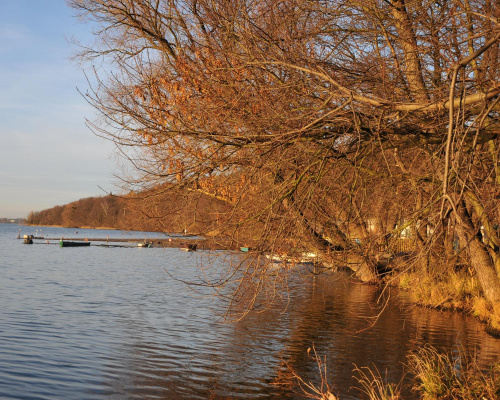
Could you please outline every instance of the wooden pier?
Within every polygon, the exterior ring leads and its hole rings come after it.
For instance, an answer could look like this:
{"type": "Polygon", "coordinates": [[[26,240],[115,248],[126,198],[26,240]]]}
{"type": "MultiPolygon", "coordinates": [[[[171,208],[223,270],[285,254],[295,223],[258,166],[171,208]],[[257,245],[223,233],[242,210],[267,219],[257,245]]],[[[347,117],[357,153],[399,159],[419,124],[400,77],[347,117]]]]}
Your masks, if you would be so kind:
{"type": "Polygon", "coordinates": [[[58,244],[61,239],[65,241],[75,241],[79,242],[86,241],[92,244],[103,246],[108,245],[114,245],[118,247],[117,243],[130,244],[128,247],[138,247],[143,244],[148,243],[152,245],[151,247],[174,248],[182,248],[187,246],[185,245],[194,246],[198,250],[240,250],[240,245],[229,239],[219,238],[202,238],[184,237],[162,238],[111,238],[75,237],[49,237],[31,236],[33,243],[49,243],[54,242],[58,244]]]}

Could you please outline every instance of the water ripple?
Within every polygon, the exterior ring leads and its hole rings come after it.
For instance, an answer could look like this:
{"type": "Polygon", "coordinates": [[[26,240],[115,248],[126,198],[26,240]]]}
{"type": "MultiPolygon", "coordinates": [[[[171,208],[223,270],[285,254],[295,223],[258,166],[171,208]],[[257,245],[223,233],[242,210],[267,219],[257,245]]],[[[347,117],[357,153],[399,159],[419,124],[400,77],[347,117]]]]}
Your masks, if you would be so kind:
{"type": "MultiPolygon", "coordinates": [[[[12,399],[156,399],[224,399],[268,399],[293,398],[296,388],[290,384],[288,364],[305,379],[318,382],[317,364],[305,352],[314,345],[319,354],[327,356],[328,368],[344,399],[359,398],[351,392],[353,363],[359,366],[375,364],[396,381],[401,377],[401,365],[409,351],[428,342],[448,349],[462,343],[477,352],[479,362],[485,365],[500,356],[500,342],[484,334],[482,328],[465,316],[404,308],[404,303],[393,300],[374,326],[367,329],[380,308],[376,301],[380,294],[376,288],[349,284],[340,276],[313,276],[300,274],[289,277],[290,295],[269,309],[263,309],[236,323],[226,324],[219,322],[227,303],[213,297],[210,290],[202,288],[195,292],[171,277],[165,270],[181,280],[197,280],[202,274],[199,269],[200,256],[171,249],[150,249],[146,250],[92,247],[85,249],[64,249],[54,246],[26,246],[11,238],[16,236],[18,227],[0,225],[0,378],[0,397],[12,399]]],[[[89,232],[79,229],[81,236],[120,235],[120,232],[89,232]]],[[[70,236],[71,232],[60,229],[53,234],[70,236]]]]}

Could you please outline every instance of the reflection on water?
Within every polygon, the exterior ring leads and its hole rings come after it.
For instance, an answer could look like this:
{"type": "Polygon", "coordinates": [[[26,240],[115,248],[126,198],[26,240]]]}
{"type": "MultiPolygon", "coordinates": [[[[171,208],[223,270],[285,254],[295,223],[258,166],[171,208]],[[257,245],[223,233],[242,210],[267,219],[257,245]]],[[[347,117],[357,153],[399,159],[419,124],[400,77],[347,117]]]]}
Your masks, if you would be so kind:
{"type": "MultiPolygon", "coordinates": [[[[380,293],[377,288],[349,283],[341,274],[314,276],[297,272],[291,275],[289,282],[290,296],[282,298],[273,308],[250,314],[238,322],[224,324],[219,317],[225,313],[226,303],[206,289],[191,290],[175,279],[197,280],[201,273],[199,268],[201,252],[187,253],[174,249],[101,248],[62,248],[44,245],[24,245],[16,239],[18,226],[0,224],[0,398],[87,398],[256,399],[301,398],[290,372],[290,368],[307,381],[319,383],[317,364],[306,353],[313,345],[319,355],[326,356],[329,380],[343,399],[361,399],[361,393],[350,388],[356,384],[352,371],[355,366],[375,366],[394,383],[400,380],[407,354],[427,343],[443,349],[462,347],[475,352],[479,364],[484,367],[499,358],[500,341],[485,334],[481,325],[463,315],[416,308],[404,304],[395,293],[380,293]]],[[[80,230],[79,235],[100,236],[108,233],[80,230]]],[[[54,235],[69,235],[71,231],[59,229],[54,235]]]]}

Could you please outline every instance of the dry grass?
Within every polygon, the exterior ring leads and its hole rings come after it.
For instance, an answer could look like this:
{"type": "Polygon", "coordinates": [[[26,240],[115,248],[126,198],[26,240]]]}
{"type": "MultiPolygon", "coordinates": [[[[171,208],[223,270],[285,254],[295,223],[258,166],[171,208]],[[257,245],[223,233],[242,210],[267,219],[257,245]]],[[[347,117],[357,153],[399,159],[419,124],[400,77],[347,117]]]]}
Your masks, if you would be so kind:
{"type": "Polygon", "coordinates": [[[433,308],[464,311],[468,312],[481,321],[487,324],[487,329],[491,334],[500,335],[500,313],[495,313],[491,303],[487,301],[484,297],[478,280],[474,273],[468,268],[463,268],[462,270],[445,272],[439,275],[432,276],[419,272],[407,272],[401,273],[398,277],[398,284],[399,288],[408,293],[410,300],[416,304],[421,306],[433,308]]]}
{"type": "Polygon", "coordinates": [[[387,380],[382,377],[379,371],[376,367],[372,368],[364,367],[361,368],[355,367],[354,371],[357,375],[356,378],[360,386],[357,389],[367,395],[370,400],[402,400],[401,393],[401,384],[402,380],[397,384],[387,383],[387,380]]]}
{"type": "MultiPolygon", "coordinates": [[[[412,389],[419,394],[421,400],[500,400],[500,361],[491,365],[489,371],[484,372],[479,369],[473,357],[461,351],[457,351],[450,353],[441,353],[431,346],[426,346],[408,356],[407,368],[409,375],[413,377],[412,389]]],[[[402,400],[402,378],[398,384],[389,383],[382,376],[376,367],[355,367],[354,371],[359,384],[357,388],[368,400],[402,400]]],[[[314,359],[317,363],[321,381],[319,386],[304,380],[294,372],[292,372],[305,397],[320,400],[342,400],[332,393],[332,387],[328,382],[326,363],[326,358],[319,357],[314,348],[308,350],[308,355],[314,359]]]]}
{"type": "Polygon", "coordinates": [[[500,398],[500,363],[493,364],[487,374],[481,372],[472,357],[460,351],[453,354],[447,354],[439,353],[434,347],[427,346],[409,356],[408,365],[409,370],[415,377],[414,389],[420,393],[422,400],[444,399],[449,400],[494,400],[500,398]]]}
{"type": "Polygon", "coordinates": [[[402,274],[399,278],[399,287],[408,293],[412,301],[416,303],[427,307],[464,310],[472,310],[472,305],[473,299],[481,298],[481,290],[477,278],[466,271],[451,272],[438,276],[431,276],[416,272],[407,272],[402,274]]]}

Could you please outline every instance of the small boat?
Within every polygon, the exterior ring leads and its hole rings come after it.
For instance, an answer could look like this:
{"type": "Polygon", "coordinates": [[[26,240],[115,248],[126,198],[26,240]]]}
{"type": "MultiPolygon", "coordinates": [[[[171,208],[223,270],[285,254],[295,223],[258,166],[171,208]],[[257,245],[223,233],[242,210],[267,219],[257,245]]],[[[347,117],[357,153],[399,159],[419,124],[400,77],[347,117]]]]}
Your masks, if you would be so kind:
{"type": "Polygon", "coordinates": [[[311,264],[313,265],[319,263],[319,258],[317,254],[312,252],[304,252],[300,258],[299,259],[299,263],[302,264],[311,264]]]}
{"type": "Polygon", "coordinates": [[[195,243],[191,244],[187,243],[182,243],[184,244],[181,244],[180,250],[185,251],[196,251],[197,249],[197,244],[195,243]]]}
{"type": "Polygon", "coordinates": [[[75,247],[86,246],[90,246],[90,242],[86,241],[82,242],[78,241],[68,241],[60,240],[59,243],[61,247],[75,247]]]}
{"type": "Polygon", "coordinates": [[[250,248],[249,250],[249,247],[243,246],[245,247],[240,247],[240,251],[243,252],[249,252],[250,248]]]}
{"type": "Polygon", "coordinates": [[[304,265],[313,265],[319,261],[318,256],[314,253],[302,253],[302,255],[300,256],[291,257],[285,254],[281,255],[275,254],[269,255],[271,254],[266,254],[265,257],[272,262],[275,263],[299,264],[304,265]]]}
{"type": "Polygon", "coordinates": [[[152,247],[152,243],[148,242],[144,242],[146,243],[138,243],[138,247],[148,248],[152,247]]]}
{"type": "Polygon", "coordinates": [[[276,254],[265,254],[265,257],[269,260],[275,263],[280,263],[290,261],[290,259],[285,256],[280,255],[276,254]]]}

